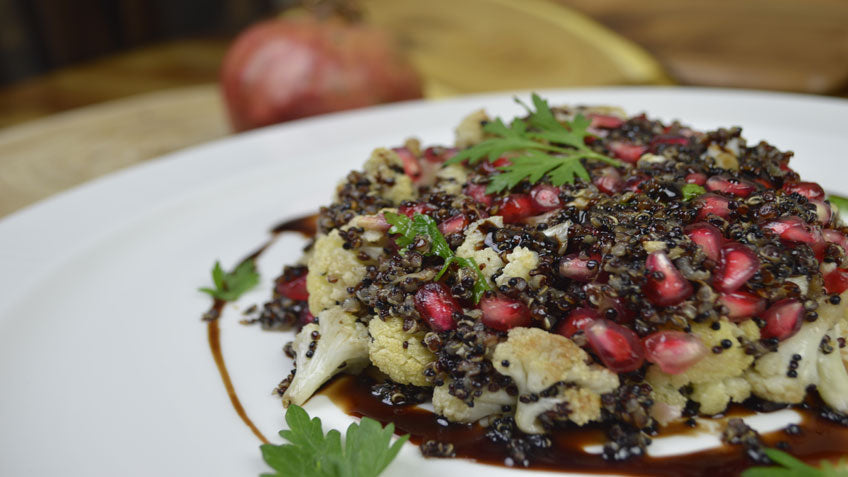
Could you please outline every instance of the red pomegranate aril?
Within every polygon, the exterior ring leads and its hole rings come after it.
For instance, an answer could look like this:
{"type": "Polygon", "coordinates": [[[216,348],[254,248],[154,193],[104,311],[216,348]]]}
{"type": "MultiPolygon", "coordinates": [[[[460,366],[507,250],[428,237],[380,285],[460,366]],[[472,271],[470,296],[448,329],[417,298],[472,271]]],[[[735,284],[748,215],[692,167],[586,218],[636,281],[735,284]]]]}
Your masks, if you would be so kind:
{"type": "Polygon", "coordinates": [[[492,162],[484,160],[480,168],[486,173],[491,175],[492,174],[502,172],[497,168],[509,166],[513,163],[509,159],[504,157],[501,157],[492,162]]]}
{"type": "Polygon", "coordinates": [[[459,214],[448,219],[438,225],[439,230],[444,236],[460,232],[467,226],[468,222],[467,217],[463,214],[459,214]]]}
{"type": "Polygon", "coordinates": [[[636,163],[642,155],[648,151],[648,146],[638,145],[623,141],[614,141],[609,144],[610,150],[615,157],[629,163],[636,163]]]}
{"type": "Polygon", "coordinates": [[[706,183],[707,179],[706,175],[702,173],[689,173],[685,178],[685,182],[689,184],[694,184],[702,186],[706,183]]]}
{"type": "Polygon", "coordinates": [[[501,295],[490,295],[482,298],[479,304],[482,314],[481,322],[489,327],[501,331],[506,331],[515,327],[524,327],[529,326],[531,322],[531,318],[529,310],[525,304],[518,300],[501,295]]]}
{"type": "Polygon", "coordinates": [[[398,212],[409,217],[409,218],[413,218],[415,214],[427,215],[435,209],[435,207],[427,203],[413,203],[415,204],[402,205],[398,207],[398,212]]]}
{"type": "Polygon", "coordinates": [[[669,374],[679,374],[685,371],[704,357],[708,350],[697,336],[679,331],[659,331],[644,338],[643,342],[646,352],[646,359],[658,365],[663,372],[669,374]]]}
{"type": "Polygon", "coordinates": [[[822,232],[824,240],[829,243],[833,243],[842,247],[845,252],[848,253],[848,237],[836,230],[830,229],[824,229],[822,232]]]}
{"type": "Polygon", "coordinates": [[[678,304],[692,295],[693,289],[691,285],[675,267],[668,255],[662,251],[650,253],[646,259],[647,279],[643,291],[650,302],[659,306],[670,306],[678,304]]]}
{"type": "Polygon", "coordinates": [[[752,293],[741,290],[727,293],[722,293],[719,298],[719,302],[728,310],[727,318],[734,322],[741,322],[747,319],[758,315],[766,310],[766,300],[752,293]]]}
{"type": "Polygon", "coordinates": [[[698,212],[698,218],[702,220],[706,219],[710,215],[715,215],[726,219],[730,214],[729,204],[730,200],[729,199],[719,195],[710,193],[707,193],[700,196],[697,200],[700,205],[700,208],[698,212]]]}
{"type": "Polygon", "coordinates": [[[590,128],[613,129],[618,128],[624,124],[624,120],[618,117],[610,115],[598,114],[588,114],[591,121],[590,128]]]}
{"type": "Polygon", "coordinates": [[[848,270],[836,268],[834,270],[824,275],[824,285],[825,289],[828,294],[842,294],[848,287],[848,270]]]}
{"type": "Polygon", "coordinates": [[[743,180],[721,175],[716,175],[707,179],[705,186],[708,191],[717,192],[743,197],[747,197],[756,190],[755,186],[749,182],[743,180]]]}
{"type": "Polygon", "coordinates": [[[597,319],[585,326],[583,330],[590,346],[606,367],[612,371],[618,373],[633,371],[641,367],[644,361],[645,355],[644,346],[635,333],[631,330],[606,319],[597,319]]]}
{"type": "Polygon", "coordinates": [[[783,189],[787,194],[796,193],[810,200],[823,200],[825,197],[825,192],[819,184],[811,182],[799,182],[795,183],[790,183],[784,184],[783,189]]]}
{"type": "Polygon", "coordinates": [[[721,292],[727,293],[735,291],[742,287],[759,270],[760,264],[758,256],[749,248],[744,245],[737,242],[733,242],[726,245],[722,248],[718,267],[713,276],[713,288],[721,292]]]}
{"type": "Polygon", "coordinates": [[[540,184],[533,187],[530,192],[530,197],[537,212],[546,212],[555,210],[561,207],[561,202],[559,196],[559,189],[551,185],[544,184],[540,184]]]}
{"type": "Polygon", "coordinates": [[[557,333],[566,337],[570,338],[579,331],[583,331],[589,324],[596,320],[601,319],[601,316],[596,309],[580,307],[574,310],[566,316],[564,320],[560,323],[556,329],[557,333]]]}
{"type": "Polygon", "coordinates": [[[800,218],[796,216],[789,216],[777,220],[764,225],[763,228],[771,231],[779,236],[781,240],[789,242],[809,244],[820,261],[823,257],[826,245],[821,231],[819,227],[808,224],[800,218]]]}
{"type": "Polygon", "coordinates": [[[422,176],[422,169],[418,159],[405,147],[391,149],[399,156],[402,161],[405,174],[415,181],[416,181],[422,176]]]}
{"type": "Polygon", "coordinates": [[[724,238],[720,230],[711,224],[704,222],[699,222],[688,226],[683,230],[689,238],[702,249],[706,256],[714,261],[718,261],[720,258],[721,249],[724,242],[724,238]]]}
{"type": "Polygon", "coordinates": [[[592,178],[593,184],[602,192],[609,195],[617,193],[621,190],[623,183],[620,172],[614,167],[605,167],[599,171],[599,173],[592,178]]]}
{"type": "Polygon", "coordinates": [[[624,182],[622,186],[623,190],[638,193],[642,192],[641,187],[643,183],[650,179],[649,177],[643,174],[636,174],[628,177],[624,182]]]}
{"type": "Polygon", "coordinates": [[[760,318],[765,321],[765,325],[761,330],[761,339],[775,338],[781,341],[793,336],[801,327],[804,310],[802,303],[795,299],[784,299],[774,304],[761,314],[760,318]]]}
{"type": "Polygon", "coordinates": [[[660,145],[685,145],[689,143],[689,139],[687,137],[676,135],[669,135],[659,135],[654,137],[651,141],[649,145],[649,149],[653,152],[657,151],[660,145]]]}
{"type": "Polygon", "coordinates": [[[440,164],[452,158],[459,151],[455,148],[450,148],[438,146],[433,146],[425,149],[423,153],[423,158],[432,163],[440,164]]]}
{"type": "Polygon", "coordinates": [[[304,308],[299,315],[299,319],[301,326],[304,326],[315,321],[315,317],[308,309],[304,308]]]}
{"type": "Polygon", "coordinates": [[[535,211],[531,197],[527,194],[511,194],[500,201],[497,215],[502,215],[504,223],[515,223],[527,217],[534,215],[535,211]]]}
{"type": "Polygon", "coordinates": [[[303,301],[308,300],[309,296],[306,283],[308,274],[303,274],[288,281],[280,282],[276,285],[276,289],[279,294],[292,300],[296,300],[303,301]]]}
{"type": "Polygon", "coordinates": [[[577,253],[564,256],[560,259],[559,268],[559,274],[563,277],[582,282],[591,282],[597,275],[601,268],[600,257],[582,257],[577,253]]]}
{"type": "Polygon", "coordinates": [[[829,204],[823,200],[817,199],[812,199],[808,202],[815,205],[818,222],[823,225],[828,225],[832,218],[832,210],[829,204]]]}
{"type": "Polygon", "coordinates": [[[432,282],[424,285],[417,291],[414,298],[414,302],[416,309],[421,317],[425,319],[433,330],[439,332],[454,329],[456,325],[453,316],[456,313],[460,313],[462,309],[447,287],[447,286],[439,282],[432,282]]]}
{"type": "Polygon", "coordinates": [[[472,183],[465,186],[464,193],[473,199],[477,202],[485,205],[490,206],[493,200],[493,196],[486,193],[486,185],[482,184],[476,184],[472,183]]]}

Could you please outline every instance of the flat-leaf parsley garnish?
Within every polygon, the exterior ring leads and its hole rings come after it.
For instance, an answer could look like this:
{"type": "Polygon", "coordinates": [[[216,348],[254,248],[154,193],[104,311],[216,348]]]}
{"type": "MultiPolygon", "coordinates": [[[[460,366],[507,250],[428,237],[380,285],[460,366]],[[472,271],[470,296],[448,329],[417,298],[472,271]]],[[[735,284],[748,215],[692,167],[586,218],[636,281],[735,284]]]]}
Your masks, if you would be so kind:
{"type": "Polygon", "coordinates": [[[253,260],[246,260],[241,263],[231,272],[224,272],[220,264],[217,260],[211,273],[215,288],[201,288],[198,290],[208,294],[217,299],[225,301],[234,301],[245,292],[257,285],[259,282],[259,275],[256,270],[253,260]]]}
{"type": "Polygon", "coordinates": [[[780,450],[768,448],[763,451],[778,466],[764,467],[753,467],[748,469],[742,473],[742,477],[848,477],[848,463],[843,458],[835,467],[829,462],[825,460],[821,461],[820,468],[813,467],[780,450]]]}
{"type": "Polygon", "coordinates": [[[278,433],[290,443],[280,445],[266,444],[260,446],[264,460],[276,472],[263,474],[262,477],[377,477],[397,455],[404,443],[409,439],[409,435],[401,436],[392,444],[394,426],[390,423],[383,428],[378,421],[365,417],[359,424],[353,423],[347,429],[344,446],[342,446],[340,431],[330,429],[325,436],[320,418],[310,418],[304,409],[296,405],[290,405],[285,416],[289,429],[278,433]]]}
{"type": "Polygon", "coordinates": [[[465,258],[456,256],[450,248],[440,231],[434,219],[428,216],[417,213],[411,219],[404,215],[388,212],[383,214],[390,225],[389,233],[401,235],[395,240],[399,247],[405,247],[415,242],[416,236],[423,236],[429,239],[430,249],[427,255],[435,255],[441,257],[444,261],[444,265],[436,277],[437,281],[449,268],[453,263],[474,270],[477,275],[473,288],[474,300],[476,304],[485,292],[492,289],[473,258],[465,258]]]}
{"type": "Polygon", "coordinates": [[[685,185],[682,187],[683,201],[689,201],[702,195],[706,192],[705,188],[699,185],[690,183],[685,185]]]}
{"type": "Polygon", "coordinates": [[[499,117],[483,126],[484,131],[494,136],[459,152],[445,163],[450,164],[467,161],[472,165],[484,158],[492,162],[507,152],[517,151],[516,157],[510,157],[510,164],[498,168],[503,172],[494,176],[487,187],[487,193],[496,193],[510,189],[525,179],[533,183],[538,182],[546,175],[554,186],[573,183],[576,176],[588,181],[590,177],[581,160],[597,160],[616,166],[622,166],[620,161],[595,152],[585,145],[585,138],[592,135],[588,130],[591,121],[579,113],[572,121],[562,124],[555,117],[546,100],[533,93],[532,101],[536,111],[516,100],[527,108],[529,115],[526,119],[515,118],[508,128],[499,117]]]}

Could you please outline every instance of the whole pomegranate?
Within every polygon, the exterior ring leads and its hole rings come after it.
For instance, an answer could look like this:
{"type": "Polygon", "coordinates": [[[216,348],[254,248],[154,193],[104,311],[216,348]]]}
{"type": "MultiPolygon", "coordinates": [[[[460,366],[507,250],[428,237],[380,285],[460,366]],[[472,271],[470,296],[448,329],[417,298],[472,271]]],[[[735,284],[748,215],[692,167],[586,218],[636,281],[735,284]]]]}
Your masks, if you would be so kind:
{"type": "Polygon", "coordinates": [[[392,38],[383,32],[363,24],[334,17],[323,19],[307,16],[281,17],[256,24],[240,34],[225,56],[221,73],[221,86],[233,128],[240,131],[312,115],[361,107],[380,103],[421,98],[421,82],[416,72],[401,54],[392,38]]]}

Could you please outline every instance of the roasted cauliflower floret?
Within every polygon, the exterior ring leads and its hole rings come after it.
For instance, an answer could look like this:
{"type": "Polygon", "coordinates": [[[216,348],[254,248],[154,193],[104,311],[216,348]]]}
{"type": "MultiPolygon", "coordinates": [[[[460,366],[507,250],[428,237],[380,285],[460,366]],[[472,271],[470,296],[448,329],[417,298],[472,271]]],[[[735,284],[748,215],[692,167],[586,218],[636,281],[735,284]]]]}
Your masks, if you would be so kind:
{"type": "Polygon", "coordinates": [[[464,185],[468,177],[468,172],[466,168],[459,164],[452,164],[438,169],[436,173],[436,180],[435,189],[444,193],[456,195],[461,193],[464,185]]]}
{"type": "Polygon", "coordinates": [[[592,364],[589,355],[569,339],[537,328],[514,328],[509,331],[507,341],[498,344],[493,352],[492,362],[498,372],[512,378],[520,392],[515,417],[516,423],[521,430],[528,433],[545,433],[542,416],[552,410],[556,420],[570,420],[580,425],[600,418],[601,412],[600,395],[618,388],[619,380],[616,374],[599,365],[592,364]]]}
{"type": "Polygon", "coordinates": [[[329,234],[321,236],[317,239],[313,248],[313,252],[308,261],[307,289],[309,293],[309,309],[314,315],[339,304],[350,295],[346,289],[356,286],[363,278],[366,272],[366,267],[357,259],[356,254],[344,248],[344,242],[337,230],[333,230],[329,234]]]}
{"type": "Polygon", "coordinates": [[[403,161],[395,152],[384,148],[378,148],[373,151],[371,156],[364,165],[364,171],[371,179],[381,196],[397,204],[405,200],[414,200],[416,196],[416,190],[410,177],[404,173],[403,161]]]}
{"type": "Polygon", "coordinates": [[[473,258],[481,268],[481,272],[490,281],[493,274],[504,267],[504,262],[496,252],[484,243],[485,235],[480,229],[481,226],[489,226],[499,228],[503,228],[503,218],[500,216],[494,216],[489,218],[479,220],[474,222],[469,225],[465,232],[465,239],[461,245],[456,249],[456,255],[463,258],[473,258]]]}
{"type": "Polygon", "coordinates": [[[486,112],[481,109],[471,113],[463,119],[455,130],[455,145],[459,148],[466,148],[483,141],[485,134],[483,130],[483,124],[490,119],[486,112]]]}
{"type": "MultiPolygon", "coordinates": [[[[740,378],[753,361],[753,357],[747,354],[738,339],[743,337],[749,340],[759,339],[759,331],[754,322],[749,320],[738,325],[724,319],[718,322],[719,328],[714,330],[711,324],[702,323],[692,325],[692,333],[699,338],[708,349],[718,348],[723,350],[719,353],[708,353],[699,361],[682,373],[673,375],[664,373],[656,366],[651,366],[646,375],[646,380],[654,389],[654,396],[656,401],[672,408],[666,415],[678,414],[676,410],[681,411],[686,399],[678,391],[685,386],[691,385],[694,391],[690,398],[700,404],[700,409],[703,414],[716,414],[724,410],[731,401],[740,402],[748,397],[751,389],[734,378],[740,378]],[[730,348],[724,347],[729,342],[730,348]]],[[[667,419],[657,419],[661,422],[667,419]]]]}
{"type": "Polygon", "coordinates": [[[286,408],[290,404],[302,405],[324,383],[340,371],[356,374],[369,364],[368,353],[369,340],[367,328],[361,323],[357,322],[355,317],[343,311],[337,306],[320,313],[317,317],[317,323],[310,323],[299,332],[294,341],[293,346],[296,355],[294,376],[283,395],[283,404],[286,408]]]}
{"type": "Polygon", "coordinates": [[[819,388],[819,393],[827,404],[839,412],[848,413],[844,389],[848,391],[848,377],[845,366],[834,357],[827,356],[822,351],[822,340],[827,336],[832,338],[843,332],[842,328],[848,309],[848,292],[843,292],[839,305],[833,305],[824,300],[819,304],[817,321],[803,323],[801,329],[794,335],[779,343],[777,351],[761,356],[745,376],[751,384],[753,393],[761,398],[776,402],[789,403],[798,403],[803,401],[808,386],[815,385],[819,388]],[[789,376],[790,364],[796,362],[793,377],[789,376]],[[796,360],[796,355],[800,356],[801,360],[796,360]]]}
{"type": "Polygon", "coordinates": [[[539,263],[539,258],[538,253],[525,247],[516,247],[513,251],[506,256],[507,262],[502,271],[502,274],[496,278],[497,285],[504,285],[508,283],[511,278],[521,278],[529,282],[530,280],[530,271],[538,267],[539,263]]]}
{"type": "Polygon", "coordinates": [[[377,317],[373,317],[369,323],[368,330],[371,336],[371,342],[369,348],[369,354],[371,362],[396,383],[424,386],[431,385],[424,374],[426,366],[435,360],[435,356],[422,342],[425,334],[423,331],[413,332],[403,330],[403,319],[396,317],[390,317],[384,321],[377,317]]]}
{"type": "Polygon", "coordinates": [[[485,417],[511,411],[516,403],[516,397],[510,395],[503,389],[493,392],[484,389],[481,395],[473,398],[471,406],[465,401],[450,394],[448,383],[434,388],[432,403],[436,413],[445,417],[452,422],[473,423],[485,417]]]}

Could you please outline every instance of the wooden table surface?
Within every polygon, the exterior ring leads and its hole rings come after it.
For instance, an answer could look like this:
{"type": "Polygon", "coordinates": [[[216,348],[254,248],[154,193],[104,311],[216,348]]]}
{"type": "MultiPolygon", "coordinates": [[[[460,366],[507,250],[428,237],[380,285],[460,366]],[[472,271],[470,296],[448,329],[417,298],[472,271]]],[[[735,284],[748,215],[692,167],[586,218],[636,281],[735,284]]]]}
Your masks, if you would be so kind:
{"type": "MultiPolygon", "coordinates": [[[[397,34],[424,80],[427,98],[495,90],[621,84],[672,84],[727,85],[834,94],[844,93],[848,82],[848,2],[841,0],[713,0],[709,2],[673,0],[626,2],[619,0],[453,0],[365,0],[369,21],[397,34]]],[[[0,91],[0,128],[0,166],[0,216],[90,179],[162,154],[229,134],[215,79],[228,39],[206,38],[159,45],[68,69],[0,91]]]]}

